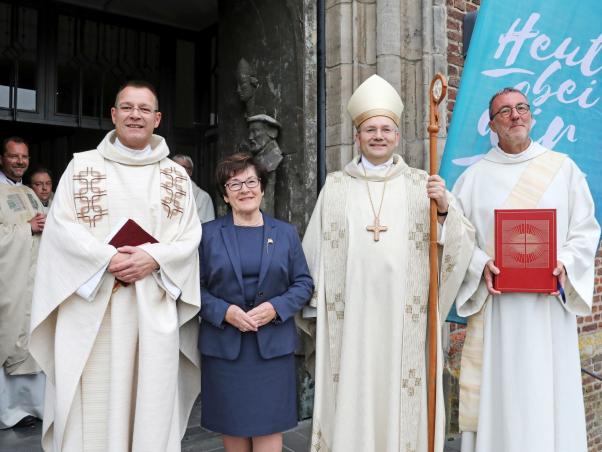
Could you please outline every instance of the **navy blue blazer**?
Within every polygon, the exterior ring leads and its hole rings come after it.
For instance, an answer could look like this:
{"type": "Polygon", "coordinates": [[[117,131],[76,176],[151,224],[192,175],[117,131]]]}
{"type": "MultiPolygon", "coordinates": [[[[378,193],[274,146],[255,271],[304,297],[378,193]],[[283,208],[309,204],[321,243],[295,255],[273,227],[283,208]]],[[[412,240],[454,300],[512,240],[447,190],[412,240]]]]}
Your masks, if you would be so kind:
{"type": "MultiPolygon", "coordinates": [[[[292,225],[263,214],[264,223],[263,254],[254,306],[269,300],[277,313],[278,321],[269,323],[259,328],[256,334],[260,354],[265,360],[292,353],[296,348],[298,339],[294,320],[294,316],[309,300],[313,292],[313,283],[296,229],[292,225]]],[[[201,354],[232,360],[237,358],[240,352],[241,331],[224,321],[229,304],[235,304],[247,311],[253,308],[246,306],[238,244],[232,214],[225,216],[203,224],[203,234],[199,249],[200,259],[201,303],[200,317],[201,321],[198,345],[201,354]]]]}

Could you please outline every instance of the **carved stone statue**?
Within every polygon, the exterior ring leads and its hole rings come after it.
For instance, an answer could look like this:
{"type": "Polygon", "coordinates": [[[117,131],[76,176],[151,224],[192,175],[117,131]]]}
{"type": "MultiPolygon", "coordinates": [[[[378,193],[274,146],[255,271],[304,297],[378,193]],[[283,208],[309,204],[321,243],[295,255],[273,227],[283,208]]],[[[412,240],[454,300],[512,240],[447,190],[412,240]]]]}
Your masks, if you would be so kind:
{"type": "Polygon", "coordinates": [[[270,215],[274,215],[274,206],[276,171],[283,158],[282,154],[277,141],[278,136],[281,126],[279,122],[270,116],[263,114],[260,114],[247,117],[248,130],[248,141],[249,149],[254,155],[256,161],[266,168],[268,172],[268,180],[264,182],[265,192],[263,200],[264,204],[263,208],[270,215]]]}
{"type": "Polygon", "coordinates": [[[236,91],[240,99],[245,105],[245,116],[249,117],[256,113],[257,111],[255,95],[257,89],[259,85],[259,81],[254,70],[248,62],[243,58],[241,58],[238,64],[236,73],[237,85],[236,91]]]}

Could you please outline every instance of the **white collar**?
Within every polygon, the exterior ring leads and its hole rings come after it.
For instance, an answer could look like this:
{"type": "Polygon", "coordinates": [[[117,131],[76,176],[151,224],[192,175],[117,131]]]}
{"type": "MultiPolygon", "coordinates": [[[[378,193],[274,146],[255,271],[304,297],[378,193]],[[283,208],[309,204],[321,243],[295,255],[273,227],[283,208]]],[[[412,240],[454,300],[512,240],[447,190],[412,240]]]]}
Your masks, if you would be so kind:
{"type": "Polygon", "coordinates": [[[372,171],[377,170],[388,169],[391,165],[393,163],[393,159],[392,155],[391,158],[386,162],[381,164],[375,165],[362,155],[360,159],[360,162],[365,169],[368,170],[372,171]]]}
{"type": "Polygon", "coordinates": [[[506,158],[513,159],[521,158],[522,156],[527,154],[528,152],[533,150],[536,146],[534,144],[535,142],[531,139],[528,147],[522,151],[518,153],[511,153],[507,152],[500,147],[498,142],[494,147],[496,150],[503,154],[506,158]]]}
{"type": "Polygon", "coordinates": [[[132,156],[141,157],[151,155],[149,154],[153,151],[149,143],[145,148],[141,150],[137,150],[127,147],[121,143],[119,139],[116,136],[114,144],[116,148],[129,154],[132,156]]]}
{"type": "Polygon", "coordinates": [[[7,177],[5,173],[1,170],[0,171],[0,184],[5,184],[14,186],[18,186],[22,185],[22,180],[15,182],[11,179],[7,177]]]}

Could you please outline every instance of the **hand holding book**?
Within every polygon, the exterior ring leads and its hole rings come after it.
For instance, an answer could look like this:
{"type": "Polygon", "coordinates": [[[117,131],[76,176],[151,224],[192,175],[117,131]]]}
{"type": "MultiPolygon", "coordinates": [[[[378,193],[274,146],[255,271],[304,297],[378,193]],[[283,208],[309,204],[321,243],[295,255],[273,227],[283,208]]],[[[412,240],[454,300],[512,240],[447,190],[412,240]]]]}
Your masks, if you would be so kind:
{"type": "Polygon", "coordinates": [[[112,258],[107,271],[113,274],[121,285],[126,286],[130,283],[137,281],[145,277],[159,267],[156,261],[146,252],[137,246],[147,243],[159,243],[156,239],[149,234],[134,221],[129,218],[108,243],[117,248],[118,253],[112,258]]]}
{"type": "Polygon", "coordinates": [[[525,292],[558,293],[558,276],[564,275],[563,270],[559,269],[556,257],[556,209],[512,209],[512,210],[495,210],[495,268],[499,270],[493,279],[493,289],[500,292],[525,292]]]}

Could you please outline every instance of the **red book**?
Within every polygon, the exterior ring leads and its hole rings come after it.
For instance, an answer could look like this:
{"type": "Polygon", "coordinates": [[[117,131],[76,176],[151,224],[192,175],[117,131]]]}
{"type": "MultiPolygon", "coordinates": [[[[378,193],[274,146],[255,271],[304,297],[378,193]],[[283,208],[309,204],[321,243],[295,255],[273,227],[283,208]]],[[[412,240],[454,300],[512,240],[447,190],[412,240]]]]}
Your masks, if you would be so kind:
{"type": "Polygon", "coordinates": [[[135,222],[134,220],[128,219],[114,235],[109,242],[109,244],[117,248],[124,246],[138,246],[147,243],[159,243],[156,239],[135,222]]]}
{"type": "Polygon", "coordinates": [[[556,209],[514,209],[512,210],[495,210],[495,264],[500,270],[500,274],[494,277],[494,288],[502,292],[535,292],[548,293],[557,291],[557,277],[552,274],[557,262],[556,253],[556,209]]]}
{"type": "MultiPolygon", "coordinates": [[[[158,241],[133,220],[128,219],[114,235],[108,243],[116,248],[123,246],[138,246],[147,243],[158,243],[158,241]]],[[[120,284],[125,287],[126,287],[130,284],[116,279],[116,283],[120,284]]]]}

